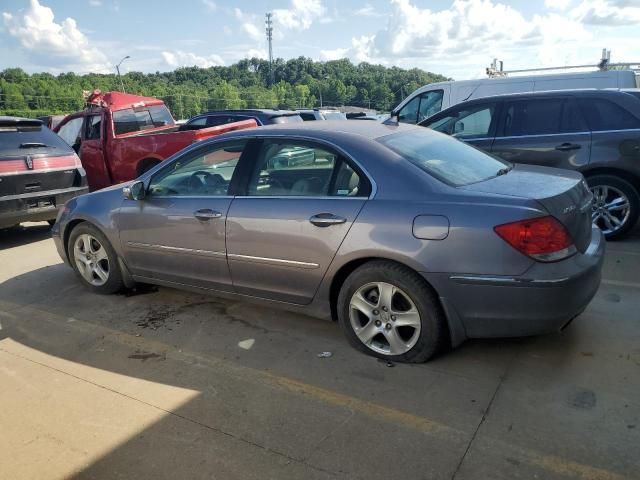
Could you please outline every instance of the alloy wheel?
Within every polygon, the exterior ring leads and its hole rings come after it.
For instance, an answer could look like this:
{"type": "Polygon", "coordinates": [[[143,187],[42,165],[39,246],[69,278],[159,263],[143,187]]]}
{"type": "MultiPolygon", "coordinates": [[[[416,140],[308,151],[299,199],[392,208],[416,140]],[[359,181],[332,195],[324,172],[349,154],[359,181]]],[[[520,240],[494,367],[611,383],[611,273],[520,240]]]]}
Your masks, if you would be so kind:
{"type": "Polygon", "coordinates": [[[93,236],[85,233],[78,236],[74,244],[74,258],[78,271],[85,280],[92,285],[97,286],[102,286],[108,281],[110,269],[109,260],[106,250],[99,240],[93,236]]]}
{"type": "Polygon", "coordinates": [[[358,338],[365,346],[378,353],[386,355],[402,355],[414,347],[419,338],[422,324],[419,312],[412,300],[403,290],[392,284],[384,282],[367,283],[358,289],[352,296],[349,307],[349,319],[354,332],[358,338]]]}
{"type": "Polygon", "coordinates": [[[616,232],[622,228],[628,220],[631,212],[631,207],[630,202],[626,195],[619,189],[608,185],[594,185],[590,189],[594,196],[592,206],[592,222],[602,230],[604,234],[608,235],[616,232]]]}

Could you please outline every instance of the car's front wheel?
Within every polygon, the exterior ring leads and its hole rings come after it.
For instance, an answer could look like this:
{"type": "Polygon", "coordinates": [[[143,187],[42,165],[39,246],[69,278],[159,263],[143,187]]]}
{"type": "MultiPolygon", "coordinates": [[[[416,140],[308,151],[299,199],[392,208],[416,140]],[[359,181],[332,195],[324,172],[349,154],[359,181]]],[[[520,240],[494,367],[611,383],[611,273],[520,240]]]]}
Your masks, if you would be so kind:
{"type": "Polygon", "coordinates": [[[117,292],[123,288],[123,282],[115,251],[103,233],[90,224],[82,223],[73,229],[69,238],[68,249],[71,264],[77,274],[85,285],[97,293],[109,294],[117,292]]]}
{"type": "Polygon", "coordinates": [[[446,338],[446,325],[442,311],[436,296],[424,279],[411,270],[401,265],[387,261],[372,261],[361,266],[352,272],[345,281],[338,296],[338,319],[347,338],[352,345],[363,352],[388,360],[410,362],[424,362],[438,353],[444,345],[446,338]]]}
{"type": "Polygon", "coordinates": [[[640,207],[640,196],[634,187],[628,182],[618,177],[610,175],[595,175],[587,178],[587,182],[594,197],[592,207],[592,222],[601,229],[608,240],[620,238],[628,232],[635,224],[638,218],[640,207]]]}

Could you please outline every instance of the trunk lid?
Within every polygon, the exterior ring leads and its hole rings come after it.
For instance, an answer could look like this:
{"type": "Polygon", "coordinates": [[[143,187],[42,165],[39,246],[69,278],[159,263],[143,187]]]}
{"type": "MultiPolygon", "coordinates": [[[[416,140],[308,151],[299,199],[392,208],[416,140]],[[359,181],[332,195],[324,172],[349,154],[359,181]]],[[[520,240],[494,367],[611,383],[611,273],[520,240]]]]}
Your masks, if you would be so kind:
{"type": "Polygon", "coordinates": [[[460,188],[471,191],[504,195],[533,199],[543,206],[546,211],[562,223],[571,236],[578,251],[583,252],[587,249],[591,239],[591,205],[592,195],[580,172],[543,167],[526,165],[514,165],[513,169],[506,174],[460,188]]]}

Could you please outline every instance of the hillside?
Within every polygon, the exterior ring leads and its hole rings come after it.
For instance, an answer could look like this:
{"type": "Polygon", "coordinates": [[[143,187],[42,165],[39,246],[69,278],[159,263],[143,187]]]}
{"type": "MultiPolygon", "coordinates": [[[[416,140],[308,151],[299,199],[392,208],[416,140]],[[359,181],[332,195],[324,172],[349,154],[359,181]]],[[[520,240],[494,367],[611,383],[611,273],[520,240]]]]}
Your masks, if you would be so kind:
{"type": "MultiPolygon", "coordinates": [[[[289,60],[277,59],[274,63],[274,84],[269,88],[269,66],[267,61],[255,58],[244,60],[230,66],[205,68],[193,67],[181,68],[171,72],[145,74],[133,71],[121,77],[126,92],[162,98],[167,104],[176,118],[187,118],[206,110],[230,108],[263,107],[293,108],[319,106],[321,96],[323,105],[352,105],[379,110],[389,110],[420,85],[445,80],[444,76],[417,69],[408,70],[365,63],[355,65],[346,59],[326,62],[317,62],[304,57],[289,60]]],[[[83,108],[82,92],[98,88],[104,91],[121,89],[117,74],[94,74],[80,75],[66,73],[55,76],[48,73],[27,74],[19,68],[10,68],[0,72],[0,115],[35,116],[56,113],[67,113],[83,108]]]]}

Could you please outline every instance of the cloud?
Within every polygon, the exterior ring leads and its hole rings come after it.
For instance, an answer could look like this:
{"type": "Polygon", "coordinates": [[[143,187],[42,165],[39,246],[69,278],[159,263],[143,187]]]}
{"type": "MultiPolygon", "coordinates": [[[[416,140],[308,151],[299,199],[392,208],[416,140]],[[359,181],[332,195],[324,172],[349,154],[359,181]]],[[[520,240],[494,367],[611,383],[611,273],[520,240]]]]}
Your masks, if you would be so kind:
{"type": "Polygon", "coordinates": [[[207,11],[211,12],[215,12],[217,9],[217,4],[212,0],[201,0],[207,11]]]}
{"type": "Polygon", "coordinates": [[[24,13],[14,14],[6,12],[2,12],[3,22],[9,35],[17,40],[31,59],[53,71],[72,70],[76,71],[107,72],[113,70],[105,54],[96,48],[91,46],[85,34],[81,32],[73,18],[66,18],[60,23],[55,23],[53,10],[40,4],[38,0],[30,0],[29,6],[24,13]]]}
{"type": "Polygon", "coordinates": [[[364,7],[354,11],[353,14],[357,16],[370,17],[384,17],[385,14],[375,9],[371,4],[367,3],[364,7]]]}
{"type": "Polygon", "coordinates": [[[300,31],[309,29],[316,19],[320,19],[324,15],[326,10],[321,1],[322,0],[291,0],[291,6],[287,9],[274,9],[273,12],[274,19],[277,25],[285,29],[300,31]]]}
{"type": "Polygon", "coordinates": [[[172,68],[198,66],[198,67],[207,68],[214,66],[220,66],[224,65],[224,60],[218,55],[214,54],[207,56],[202,56],[189,52],[178,50],[171,51],[162,51],[161,54],[166,64],[172,68]]]}
{"type": "Polygon", "coordinates": [[[583,0],[576,8],[571,11],[571,15],[579,21],[587,25],[606,26],[614,26],[633,25],[640,24],[640,1],[636,0],[583,0]]]}
{"type": "Polygon", "coordinates": [[[553,10],[564,11],[569,7],[572,1],[573,0],[545,0],[544,4],[546,8],[553,10]]]}
{"type": "Polygon", "coordinates": [[[89,0],[89,5],[93,7],[98,7],[102,6],[102,1],[100,0],[89,0]]]}
{"type": "Polygon", "coordinates": [[[268,54],[266,50],[264,49],[253,49],[253,48],[248,50],[245,54],[245,58],[253,58],[266,59],[268,58],[268,54]]]}
{"type": "Polygon", "coordinates": [[[242,31],[248,35],[252,40],[259,40],[263,38],[263,33],[259,26],[258,17],[257,15],[244,13],[242,10],[236,7],[234,10],[234,15],[239,22],[240,22],[242,31]]]}

